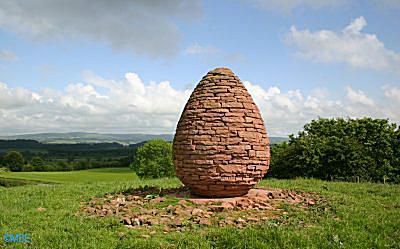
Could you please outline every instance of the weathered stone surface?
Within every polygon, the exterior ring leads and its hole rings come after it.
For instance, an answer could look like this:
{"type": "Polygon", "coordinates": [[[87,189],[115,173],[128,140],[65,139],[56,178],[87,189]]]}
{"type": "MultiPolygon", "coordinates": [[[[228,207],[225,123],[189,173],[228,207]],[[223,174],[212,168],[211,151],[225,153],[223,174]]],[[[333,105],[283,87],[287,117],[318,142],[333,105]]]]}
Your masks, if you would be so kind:
{"type": "Polygon", "coordinates": [[[244,195],[265,175],[269,167],[270,155],[269,151],[270,147],[266,129],[258,108],[240,80],[228,68],[218,68],[207,73],[195,88],[186,105],[177,126],[173,145],[174,161],[177,175],[185,185],[189,187],[194,194],[210,197],[230,197],[244,195]]]}

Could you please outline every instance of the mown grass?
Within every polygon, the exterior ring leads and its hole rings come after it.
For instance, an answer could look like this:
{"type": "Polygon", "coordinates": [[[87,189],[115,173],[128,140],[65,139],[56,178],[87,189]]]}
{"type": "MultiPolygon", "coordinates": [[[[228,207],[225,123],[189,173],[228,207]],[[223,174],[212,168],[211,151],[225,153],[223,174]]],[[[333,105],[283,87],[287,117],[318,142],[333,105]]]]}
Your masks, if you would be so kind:
{"type": "MultiPolygon", "coordinates": [[[[259,186],[265,186],[317,192],[327,200],[328,204],[304,211],[284,205],[287,214],[279,220],[271,220],[263,224],[242,229],[213,227],[196,229],[190,232],[157,233],[149,238],[142,238],[142,232],[126,228],[113,218],[91,218],[78,214],[80,203],[88,201],[92,196],[102,196],[106,193],[123,191],[129,188],[150,185],[164,187],[176,187],[181,183],[176,179],[142,180],[130,176],[131,172],[118,173],[113,170],[109,173],[111,179],[97,175],[100,173],[92,170],[88,171],[58,173],[57,178],[51,173],[41,173],[43,178],[34,173],[35,180],[49,181],[53,180],[62,183],[51,185],[36,185],[0,188],[0,235],[7,233],[30,233],[32,244],[0,242],[0,248],[71,248],[400,248],[400,186],[379,184],[330,182],[306,179],[288,180],[263,180],[259,186]],[[38,207],[47,208],[42,212],[37,212],[38,207]]],[[[29,178],[27,173],[12,173],[10,177],[22,177],[29,178]]]]}

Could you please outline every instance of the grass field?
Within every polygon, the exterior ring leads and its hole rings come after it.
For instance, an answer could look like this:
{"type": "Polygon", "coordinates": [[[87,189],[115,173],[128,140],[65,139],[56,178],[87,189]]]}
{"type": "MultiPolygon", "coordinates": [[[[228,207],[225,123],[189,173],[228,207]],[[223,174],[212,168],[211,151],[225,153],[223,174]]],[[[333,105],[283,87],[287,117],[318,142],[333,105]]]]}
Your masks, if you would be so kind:
{"type": "Polygon", "coordinates": [[[38,181],[50,182],[55,183],[89,183],[98,182],[123,181],[134,181],[137,177],[130,168],[102,168],[98,169],[94,169],[77,171],[61,172],[12,172],[0,173],[0,177],[7,178],[27,180],[38,181]]]}
{"type": "Polygon", "coordinates": [[[277,223],[268,222],[244,229],[211,227],[212,228],[197,228],[190,232],[177,232],[153,234],[151,238],[143,238],[141,232],[125,227],[113,218],[91,218],[78,214],[80,203],[88,201],[92,196],[101,196],[106,193],[120,191],[133,187],[152,185],[164,187],[171,187],[180,185],[178,179],[140,180],[127,169],[98,169],[74,172],[8,173],[1,173],[0,177],[60,183],[47,185],[29,185],[7,188],[0,187],[0,236],[9,233],[28,233],[33,241],[29,244],[0,242],[0,248],[162,248],[400,248],[400,185],[384,185],[382,184],[329,182],[308,179],[286,180],[263,180],[260,185],[265,186],[318,192],[328,200],[330,206],[328,210],[321,208],[314,208],[308,211],[301,211],[297,209],[287,208],[288,213],[284,218],[285,222],[277,223]],[[46,208],[41,212],[36,211],[38,207],[46,208]]]}

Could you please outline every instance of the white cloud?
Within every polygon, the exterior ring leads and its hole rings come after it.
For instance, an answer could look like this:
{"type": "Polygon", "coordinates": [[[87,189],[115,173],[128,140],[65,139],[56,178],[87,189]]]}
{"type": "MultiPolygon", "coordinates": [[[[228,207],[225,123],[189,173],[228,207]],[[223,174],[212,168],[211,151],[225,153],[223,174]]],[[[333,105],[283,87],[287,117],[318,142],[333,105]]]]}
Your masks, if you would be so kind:
{"type": "Polygon", "coordinates": [[[357,91],[352,88],[349,85],[346,89],[347,93],[346,98],[352,103],[360,104],[368,106],[373,106],[375,105],[373,100],[366,96],[364,92],[360,90],[357,91]]]}
{"type": "Polygon", "coordinates": [[[336,99],[330,99],[326,90],[320,89],[316,89],[312,91],[307,95],[298,90],[291,90],[283,93],[278,87],[271,87],[267,89],[249,82],[245,81],[244,84],[251,94],[254,100],[259,107],[261,111],[270,134],[277,135],[286,135],[290,133],[295,133],[302,128],[304,124],[319,117],[324,117],[328,118],[335,117],[351,117],[355,118],[360,117],[369,116],[377,118],[389,118],[393,122],[400,123],[400,112],[397,111],[398,107],[393,100],[400,94],[400,88],[392,87],[383,87],[385,97],[379,101],[367,96],[362,90],[355,90],[349,86],[346,91],[343,97],[336,99]]]}
{"type": "MultiPolygon", "coordinates": [[[[103,78],[87,70],[84,74],[84,83],[69,84],[63,91],[51,89],[45,89],[39,92],[35,92],[24,88],[11,88],[4,83],[0,83],[0,133],[55,132],[84,131],[95,132],[112,132],[119,133],[132,132],[155,133],[173,133],[182,110],[192,90],[179,90],[173,87],[168,81],[144,83],[136,73],[126,73],[122,79],[112,80],[103,78]]],[[[291,133],[295,133],[302,128],[304,124],[319,117],[358,117],[369,116],[381,118],[389,118],[393,121],[400,123],[400,113],[398,109],[400,94],[400,87],[387,85],[382,88],[382,98],[372,98],[362,91],[348,86],[341,97],[332,100],[325,89],[316,89],[307,94],[297,89],[285,91],[276,86],[265,88],[259,85],[244,81],[246,87],[259,107],[265,120],[270,135],[287,135],[291,133]]]]}
{"type": "Polygon", "coordinates": [[[203,55],[216,54],[222,52],[217,48],[215,47],[210,45],[206,46],[203,46],[196,43],[194,43],[186,48],[184,51],[185,54],[190,55],[203,55]]]}
{"type": "Polygon", "coordinates": [[[400,103],[400,87],[391,86],[389,85],[385,85],[383,88],[385,96],[395,101],[400,103]]]}
{"type": "Polygon", "coordinates": [[[116,49],[126,49],[138,54],[144,54],[153,57],[168,57],[177,53],[180,34],[175,23],[176,19],[183,19],[189,21],[200,16],[201,9],[199,0],[190,1],[178,0],[165,1],[159,0],[118,1],[100,0],[95,1],[85,0],[76,1],[64,0],[1,0],[0,5],[0,27],[9,31],[29,36],[37,40],[65,38],[76,39],[87,39],[97,42],[102,42],[116,49]]]}
{"type": "Polygon", "coordinates": [[[347,2],[347,0],[291,0],[244,0],[257,7],[262,9],[271,10],[276,10],[283,13],[289,13],[295,9],[299,7],[323,8],[326,7],[334,7],[339,6],[347,2]]]}
{"type": "Polygon", "coordinates": [[[297,54],[305,58],[316,61],[327,62],[343,62],[353,67],[380,70],[385,70],[400,73],[400,53],[391,50],[385,47],[384,43],[378,39],[376,35],[362,32],[363,28],[367,25],[365,18],[361,16],[353,21],[340,32],[336,32],[328,30],[322,30],[313,32],[308,30],[299,30],[294,26],[291,27],[291,31],[287,36],[287,42],[297,49],[297,54]]]}
{"type": "Polygon", "coordinates": [[[201,45],[197,43],[194,43],[184,49],[183,54],[185,55],[192,56],[196,56],[202,59],[204,59],[208,61],[213,64],[229,64],[233,63],[236,64],[245,61],[245,56],[239,52],[228,52],[221,49],[212,45],[201,45]]]}
{"type": "Polygon", "coordinates": [[[0,50],[0,60],[7,60],[11,61],[16,60],[18,59],[16,55],[12,51],[6,50],[0,50]]]}
{"type": "Polygon", "coordinates": [[[45,89],[40,92],[35,92],[22,88],[9,88],[5,83],[0,83],[0,130],[5,133],[37,132],[52,131],[74,131],[125,132],[143,132],[154,133],[173,132],[180,113],[190,94],[190,90],[178,90],[173,88],[168,81],[145,84],[136,73],[126,73],[122,80],[108,80],[89,72],[85,72],[85,83],[69,84],[64,91],[58,91],[51,89],[45,89]],[[105,93],[99,94],[99,88],[103,89],[105,93]]]}

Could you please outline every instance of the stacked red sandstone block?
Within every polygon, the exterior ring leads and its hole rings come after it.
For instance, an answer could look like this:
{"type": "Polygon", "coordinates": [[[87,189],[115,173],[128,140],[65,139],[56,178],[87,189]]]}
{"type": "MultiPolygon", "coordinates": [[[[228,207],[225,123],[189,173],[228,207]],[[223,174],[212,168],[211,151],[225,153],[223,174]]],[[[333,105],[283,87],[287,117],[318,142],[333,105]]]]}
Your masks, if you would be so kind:
{"type": "Polygon", "coordinates": [[[194,194],[212,197],[228,197],[244,195],[264,176],[268,169],[270,156],[269,149],[269,141],[265,127],[259,111],[252,98],[238,77],[233,74],[231,70],[224,68],[217,68],[204,76],[193,92],[185,107],[178,124],[173,144],[174,160],[177,175],[185,185],[189,187],[194,194]]]}

